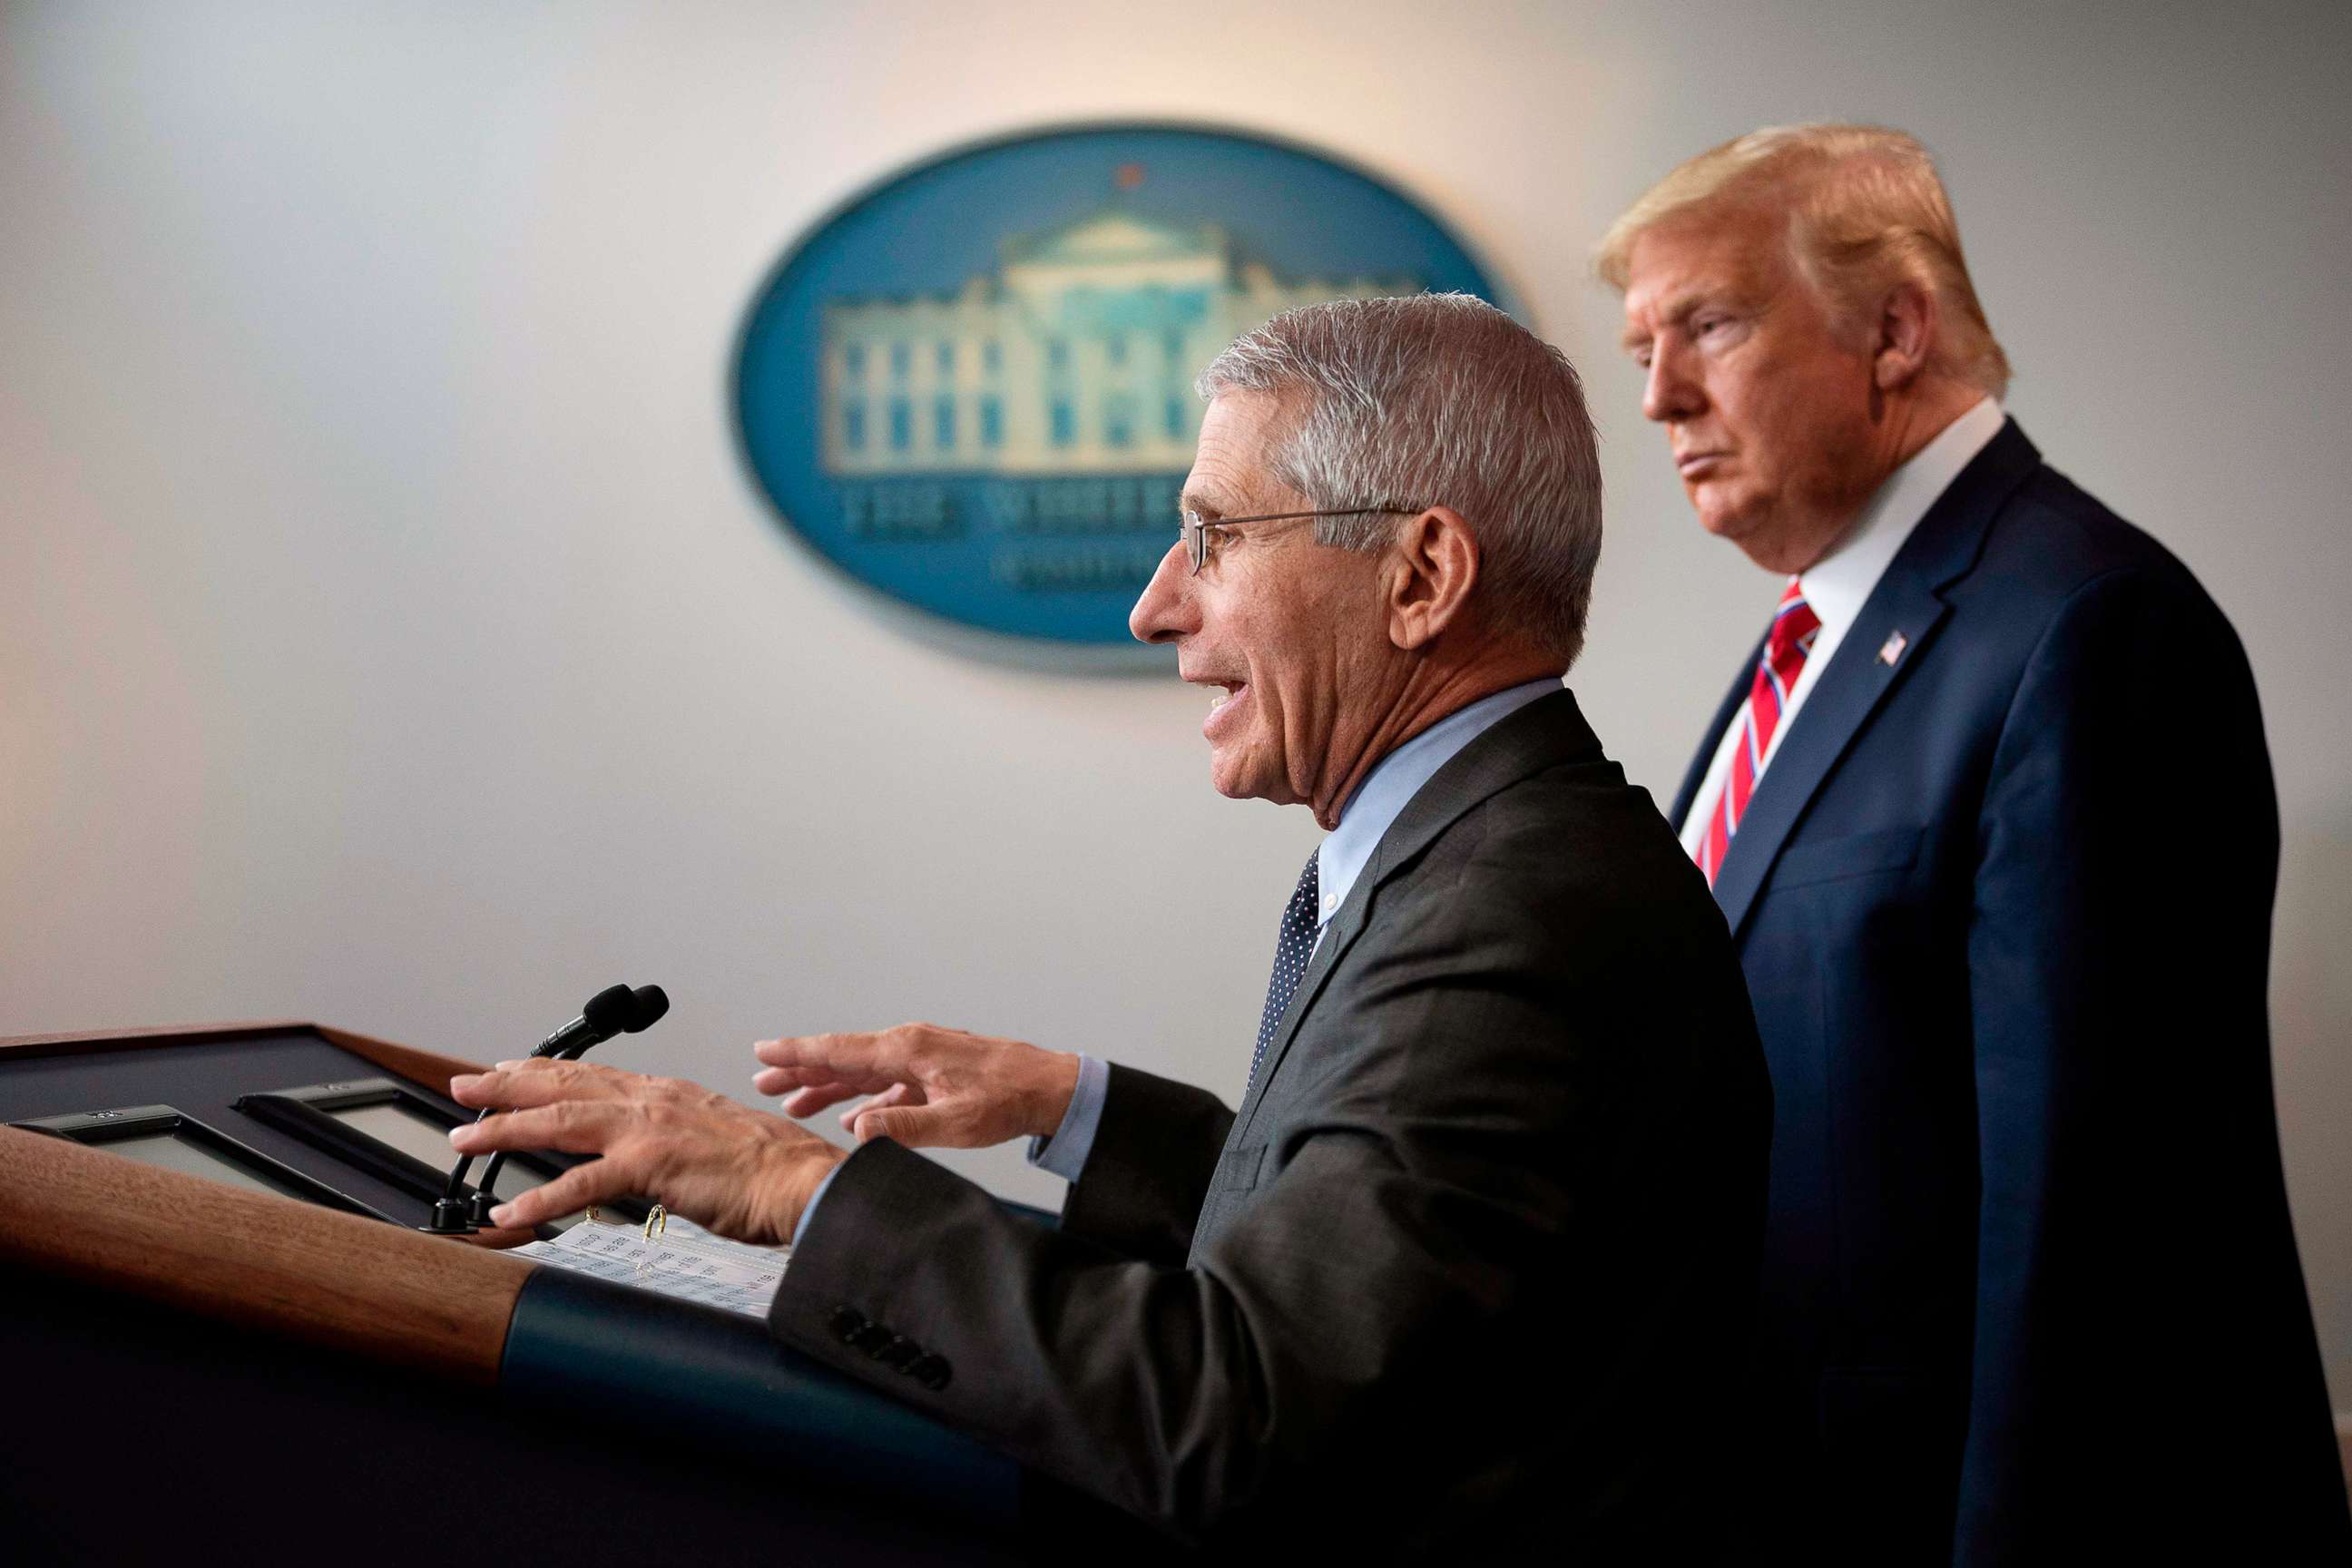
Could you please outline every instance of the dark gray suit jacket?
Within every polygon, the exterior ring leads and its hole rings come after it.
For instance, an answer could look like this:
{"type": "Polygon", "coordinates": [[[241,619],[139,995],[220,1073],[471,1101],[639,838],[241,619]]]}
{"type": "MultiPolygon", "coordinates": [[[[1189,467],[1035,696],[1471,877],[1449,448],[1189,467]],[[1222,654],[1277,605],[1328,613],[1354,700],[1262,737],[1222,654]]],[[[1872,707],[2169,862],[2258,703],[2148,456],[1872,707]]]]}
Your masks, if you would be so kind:
{"type": "Polygon", "coordinates": [[[1328,928],[1237,1115],[1201,1090],[1115,1068],[1097,1142],[1055,1231],[1003,1212],[982,1190],[887,1141],[863,1146],[841,1169],[803,1238],[770,1319],[782,1341],[923,1405],[1034,1468],[1191,1539],[1261,1542],[1310,1528],[1323,1543],[1457,1553],[1535,1531],[1556,1550],[1603,1559],[1669,1552],[1712,1522],[1711,1415],[1747,1349],[1762,1216],[1769,1095],[1746,995],[1719,911],[1645,793],[1627,785],[1564,691],[1519,710],[1469,744],[1408,803],[1328,928]]]}

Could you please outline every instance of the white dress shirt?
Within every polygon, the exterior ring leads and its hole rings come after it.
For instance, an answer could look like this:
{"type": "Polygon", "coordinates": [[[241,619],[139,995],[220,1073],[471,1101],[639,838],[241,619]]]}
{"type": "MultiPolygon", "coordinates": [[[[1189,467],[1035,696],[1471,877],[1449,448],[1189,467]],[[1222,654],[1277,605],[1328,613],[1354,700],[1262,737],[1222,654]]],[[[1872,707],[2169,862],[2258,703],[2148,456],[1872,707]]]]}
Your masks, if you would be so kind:
{"type": "MultiPolygon", "coordinates": [[[[1798,579],[1803,595],[1821,625],[1762,758],[1766,770],[1796,722],[1799,711],[1886,569],[1935,501],[2001,429],[2005,417],[1998,403],[1987,396],[1960,416],[1890,476],[1864,508],[1842,542],[1798,579]]],[[[1736,709],[1679,832],[1682,845],[1695,859],[1728,776],[1744,731],[1744,708],[1736,709]]]]}

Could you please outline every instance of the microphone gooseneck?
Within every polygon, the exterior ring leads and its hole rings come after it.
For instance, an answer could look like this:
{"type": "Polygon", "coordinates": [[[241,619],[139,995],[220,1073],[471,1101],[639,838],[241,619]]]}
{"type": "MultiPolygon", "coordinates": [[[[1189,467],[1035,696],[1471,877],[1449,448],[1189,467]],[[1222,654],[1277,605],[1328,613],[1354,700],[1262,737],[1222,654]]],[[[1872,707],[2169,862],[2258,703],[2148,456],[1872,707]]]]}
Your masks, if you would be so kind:
{"type": "MultiPolygon", "coordinates": [[[[577,1059],[592,1047],[617,1033],[640,1033],[658,1020],[668,1011],[669,1000],[658,985],[644,985],[630,992],[618,985],[598,996],[600,1002],[622,992],[625,1001],[612,1007],[607,1016],[614,1026],[600,1034],[572,1039],[552,1054],[559,1059],[577,1059]]],[[[492,1152],[467,1207],[467,1219],[474,1227],[489,1227],[488,1211],[498,1203],[494,1184],[507,1159],[506,1150],[492,1152]]]]}
{"type": "MultiPolygon", "coordinates": [[[[581,1014],[545,1037],[530,1053],[533,1058],[574,1056],[616,1033],[646,1026],[637,1020],[644,1007],[638,994],[625,984],[615,984],[597,993],[583,1005],[581,1014]]],[[[463,1234],[484,1222],[469,1216],[469,1205],[457,1199],[474,1156],[462,1155],[450,1171],[443,1196],[435,1203],[432,1223],[423,1228],[436,1234],[463,1234]]],[[[470,1208],[486,1215],[488,1205],[478,1202],[470,1208]]],[[[487,1108],[477,1114],[478,1122],[493,1113],[487,1108]]]]}

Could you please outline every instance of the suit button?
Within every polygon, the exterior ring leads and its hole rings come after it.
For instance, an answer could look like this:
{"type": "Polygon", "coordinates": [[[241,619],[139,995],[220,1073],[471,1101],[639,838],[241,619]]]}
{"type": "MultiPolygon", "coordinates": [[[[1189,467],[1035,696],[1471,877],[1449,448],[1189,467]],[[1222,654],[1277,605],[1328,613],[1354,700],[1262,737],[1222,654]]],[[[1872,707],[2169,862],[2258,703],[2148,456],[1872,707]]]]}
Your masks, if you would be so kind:
{"type": "Polygon", "coordinates": [[[827,1320],[829,1326],[844,1342],[850,1342],[866,1324],[867,1321],[863,1314],[845,1304],[835,1308],[827,1320]]]}
{"type": "Polygon", "coordinates": [[[877,1323],[869,1322],[845,1338],[845,1343],[872,1356],[895,1338],[889,1330],[877,1323]]]}
{"type": "Polygon", "coordinates": [[[935,1392],[943,1389],[951,1380],[951,1367],[944,1358],[935,1354],[923,1356],[904,1370],[926,1388],[935,1392]]]}
{"type": "Polygon", "coordinates": [[[869,1352],[872,1358],[891,1367],[901,1369],[919,1359],[923,1353],[920,1346],[915,1342],[903,1336],[892,1338],[887,1343],[869,1352]]]}

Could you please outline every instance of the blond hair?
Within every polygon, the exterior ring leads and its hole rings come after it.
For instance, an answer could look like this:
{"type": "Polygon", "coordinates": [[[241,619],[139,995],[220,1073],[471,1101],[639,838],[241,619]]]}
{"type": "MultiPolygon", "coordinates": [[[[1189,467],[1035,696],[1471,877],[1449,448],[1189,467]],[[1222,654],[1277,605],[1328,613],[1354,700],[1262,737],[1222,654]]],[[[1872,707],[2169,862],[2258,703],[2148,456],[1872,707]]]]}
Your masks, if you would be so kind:
{"type": "Polygon", "coordinates": [[[1640,236],[1663,223],[1727,206],[1747,205],[1787,213],[1789,240],[1798,266],[1843,324],[1858,331],[1874,321],[1888,289],[1906,281],[1922,288],[1937,304],[1938,329],[1929,367],[2000,398],[2010,382],[2010,363],[1987,322],[1968,272],[1949,198],[1927,148],[1906,132],[1881,127],[1825,123],[1760,129],[1684,162],[1643,195],[1611,226],[1596,251],[1596,271],[1621,292],[1629,285],[1631,254],[1640,236]]]}

